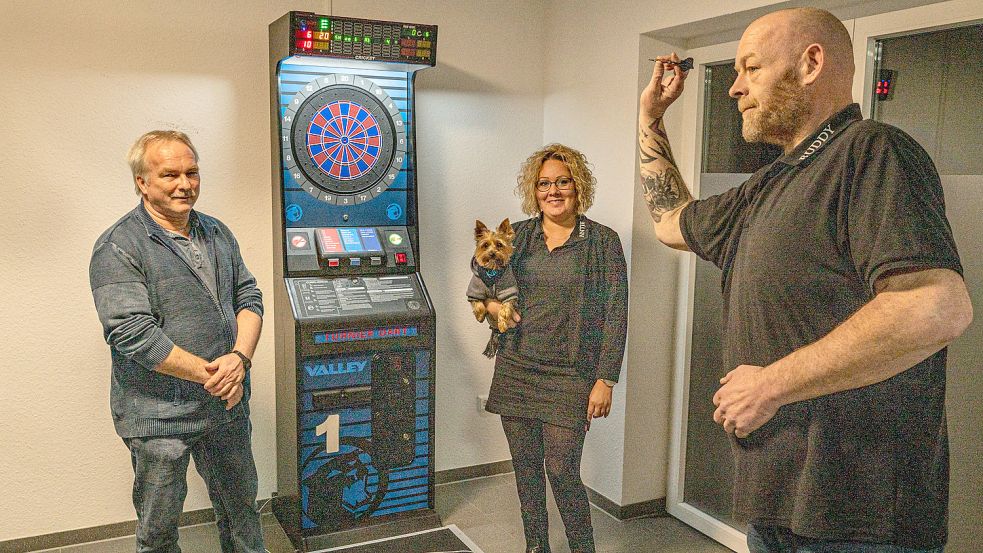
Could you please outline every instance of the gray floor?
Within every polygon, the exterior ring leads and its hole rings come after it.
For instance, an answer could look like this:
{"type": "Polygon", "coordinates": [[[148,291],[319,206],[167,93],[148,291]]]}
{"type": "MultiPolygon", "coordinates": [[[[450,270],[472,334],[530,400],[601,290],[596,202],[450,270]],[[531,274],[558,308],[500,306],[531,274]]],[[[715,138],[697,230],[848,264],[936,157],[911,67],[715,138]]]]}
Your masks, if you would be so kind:
{"type": "MultiPolygon", "coordinates": [[[[437,486],[437,510],[445,524],[456,524],[486,553],[523,553],[524,546],[518,500],[516,496],[514,474],[496,476],[437,486]]],[[[611,553],[726,553],[730,551],[673,518],[648,518],[622,522],[592,506],[592,516],[598,552],[611,553]]],[[[184,553],[213,553],[219,550],[217,534],[214,524],[204,524],[180,529],[180,544],[184,553]]],[[[132,553],[134,549],[133,536],[51,550],[47,553],[132,553]]],[[[270,553],[293,553],[293,548],[273,517],[267,514],[263,520],[267,547],[270,553]]],[[[555,503],[549,499],[551,545],[554,553],[569,553],[555,503]]]]}

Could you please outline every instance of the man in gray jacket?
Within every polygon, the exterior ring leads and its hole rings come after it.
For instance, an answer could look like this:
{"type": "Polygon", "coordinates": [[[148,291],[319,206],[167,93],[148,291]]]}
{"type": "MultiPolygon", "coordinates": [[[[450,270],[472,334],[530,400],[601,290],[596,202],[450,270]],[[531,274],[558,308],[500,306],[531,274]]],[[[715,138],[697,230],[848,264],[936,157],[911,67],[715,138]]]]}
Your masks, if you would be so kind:
{"type": "Polygon", "coordinates": [[[186,134],[175,131],[150,131],[138,139],[127,155],[141,203],[102,234],[95,244],[90,265],[90,285],[112,358],[111,409],[116,430],[130,450],[134,476],[133,499],[138,517],[135,546],[138,552],[179,552],[177,527],[187,490],[186,474],[190,456],[206,483],[215,510],[222,552],[263,553],[264,547],[256,501],[258,481],[251,445],[249,368],[262,326],[262,294],[242,260],[236,238],[221,221],[192,210],[199,193],[200,180],[197,152],[186,134]]]}

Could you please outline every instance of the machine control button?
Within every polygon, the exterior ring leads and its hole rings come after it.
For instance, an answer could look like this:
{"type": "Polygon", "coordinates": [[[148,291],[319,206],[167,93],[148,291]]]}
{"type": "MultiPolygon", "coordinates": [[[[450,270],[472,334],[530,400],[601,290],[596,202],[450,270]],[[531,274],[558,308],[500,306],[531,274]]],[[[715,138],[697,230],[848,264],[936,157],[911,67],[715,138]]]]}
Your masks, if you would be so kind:
{"type": "Polygon", "coordinates": [[[407,265],[407,254],[404,252],[397,252],[394,254],[394,258],[396,265],[407,265]]]}
{"type": "Polygon", "coordinates": [[[374,256],[370,257],[370,264],[374,266],[381,265],[382,263],[382,257],[380,256],[374,256]]]}
{"type": "Polygon", "coordinates": [[[389,243],[395,246],[401,245],[403,241],[403,238],[401,234],[393,232],[388,235],[387,239],[388,239],[389,243]]]}
{"type": "Polygon", "coordinates": [[[353,257],[349,259],[350,263],[351,266],[356,267],[360,266],[361,264],[361,258],[355,257],[353,257]]]}
{"type": "Polygon", "coordinates": [[[314,229],[308,228],[287,229],[286,238],[286,245],[285,249],[287,266],[287,271],[316,271],[321,268],[318,259],[317,252],[315,248],[315,233],[314,229]]]}
{"type": "Polygon", "coordinates": [[[294,250],[311,250],[310,242],[306,233],[288,233],[290,246],[294,250]]]}
{"type": "Polygon", "coordinates": [[[328,266],[331,267],[339,267],[340,265],[340,259],[338,258],[329,258],[328,261],[328,266]]]}

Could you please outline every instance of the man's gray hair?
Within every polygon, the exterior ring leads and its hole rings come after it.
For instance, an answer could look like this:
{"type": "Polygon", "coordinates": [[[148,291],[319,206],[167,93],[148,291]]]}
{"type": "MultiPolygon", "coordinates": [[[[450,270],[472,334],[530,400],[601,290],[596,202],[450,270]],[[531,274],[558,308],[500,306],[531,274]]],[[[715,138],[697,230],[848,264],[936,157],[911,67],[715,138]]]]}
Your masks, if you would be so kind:
{"type": "Polygon", "coordinates": [[[127,162],[130,167],[134,181],[135,192],[139,196],[141,192],[136,182],[138,176],[146,178],[147,167],[145,158],[147,148],[150,144],[168,142],[180,142],[186,145],[192,152],[197,163],[198,153],[191,140],[185,133],[175,130],[154,130],[146,133],[137,139],[127,153],[127,162]]]}

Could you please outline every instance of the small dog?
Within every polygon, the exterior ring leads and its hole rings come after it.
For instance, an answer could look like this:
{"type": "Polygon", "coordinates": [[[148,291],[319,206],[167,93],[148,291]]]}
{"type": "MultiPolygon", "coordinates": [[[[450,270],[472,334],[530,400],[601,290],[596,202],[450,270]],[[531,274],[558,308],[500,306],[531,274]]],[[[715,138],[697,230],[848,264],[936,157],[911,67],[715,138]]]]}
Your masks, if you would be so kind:
{"type": "Polygon", "coordinates": [[[513,318],[518,298],[518,290],[515,277],[509,265],[510,259],[514,249],[512,242],[515,234],[507,217],[501,223],[495,231],[490,230],[480,220],[476,220],[475,233],[476,248],[470,265],[473,275],[468,287],[467,293],[475,318],[480,322],[484,321],[488,314],[484,304],[485,299],[494,299],[503,303],[497,318],[497,325],[492,323],[493,333],[484,353],[489,357],[493,357],[497,351],[499,334],[508,331],[508,321],[513,318]]]}

